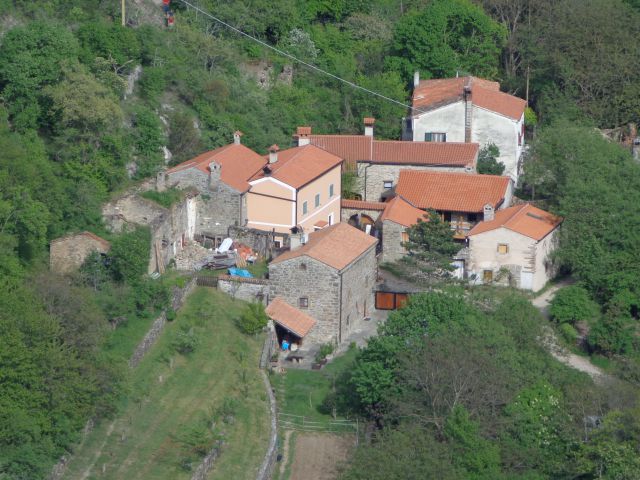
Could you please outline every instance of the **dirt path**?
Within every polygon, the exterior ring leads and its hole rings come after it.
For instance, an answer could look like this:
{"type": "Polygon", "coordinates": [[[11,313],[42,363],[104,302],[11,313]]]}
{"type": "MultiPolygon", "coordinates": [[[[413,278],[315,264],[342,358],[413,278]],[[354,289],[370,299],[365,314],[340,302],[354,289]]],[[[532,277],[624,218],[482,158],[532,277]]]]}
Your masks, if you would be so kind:
{"type": "Polygon", "coordinates": [[[114,429],[115,423],[115,419],[109,426],[105,435],[104,440],[94,456],[94,460],[88,467],[83,474],[80,480],[86,480],[91,473],[91,471],[100,457],[105,446],[108,440],[114,429]]]}
{"type": "Polygon", "coordinates": [[[289,461],[289,456],[290,444],[292,432],[291,430],[286,430],[284,433],[283,448],[282,459],[281,459],[279,472],[281,479],[284,475],[285,471],[287,465],[289,461]]]}
{"type": "MultiPolygon", "coordinates": [[[[592,364],[589,359],[572,353],[568,351],[560,345],[554,332],[549,326],[545,326],[545,336],[543,340],[545,346],[554,358],[566,365],[582,372],[586,373],[592,377],[594,381],[604,381],[610,378],[609,375],[605,374],[600,368],[592,364]]],[[[558,290],[572,283],[571,281],[562,281],[555,285],[539,296],[532,300],[532,304],[548,319],[550,302],[558,290]]]]}
{"type": "Polygon", "coordinates": [[[354,447],[354,435],[338,435],[323,433],[301,433],[297,433],[290,480],[333,480],[337,477],[338,471],[337,467],[341,462],[346,461],[354,447]]]}

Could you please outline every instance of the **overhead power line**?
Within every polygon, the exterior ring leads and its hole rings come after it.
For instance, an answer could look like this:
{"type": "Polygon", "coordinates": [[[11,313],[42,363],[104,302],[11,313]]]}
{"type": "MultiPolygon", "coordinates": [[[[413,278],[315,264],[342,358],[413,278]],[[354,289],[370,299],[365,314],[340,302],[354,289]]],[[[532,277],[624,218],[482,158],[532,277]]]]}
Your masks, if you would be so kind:
{"type": "Polygon", "coordinates": [[[354,88],[360,90],[407,109],[421,112],[421,110],[389,97],[364,87],[346,79],[340,77],[317,66],[300,59],[291,54],[265,42],[216,17],[210,13],[193,4],[186,0],[178,0],[190,7],[231,30],[263,46],[312,70],[325,75],[354,88]]]}

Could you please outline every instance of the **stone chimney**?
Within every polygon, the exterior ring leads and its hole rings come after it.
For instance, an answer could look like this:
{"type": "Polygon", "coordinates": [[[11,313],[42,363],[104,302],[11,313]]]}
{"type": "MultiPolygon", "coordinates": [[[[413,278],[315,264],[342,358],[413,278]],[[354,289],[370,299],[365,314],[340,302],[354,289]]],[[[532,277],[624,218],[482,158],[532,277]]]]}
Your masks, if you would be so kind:
{"type": "Polygon", "coordinates": [[[465,84],[463,88],[464,103],[465,113],[465,143],[470,143],[472,140],[472,109],[473,107],[472,98],[471,77],[467,77],[465,80],[465,84]]]}
{"type": "Polygon", "coordinates": [[[375,118],[369,117],[365,117],[364,120],[364,135],[366,136],[373,137],[374,135],[374,128],[375,118]]]}
{"type": "Polygon", "coordinates": [[[277,162],[278,160],[278,153],[279,149],[278,145],[275,144],[270,147],[269,148],[269,164],[273,164],[277,162]]]}
{"type": "Polygon", "coordinates": [[[294,136],[294,142],[296,146],[304,146],[310,144],[310,136],[313,129],[309,126],[299,126],[294,136]]]}
{"type": "Polygon", "coordinates": [[[303,229],[299,226],[291,227],[291,233],[289,237],[289,247],[291,251],[296,250],[303,246],[307,243],[308,239],[308,234],[304,233],[303,229]]]}
{"type": "Polygon", "coordinates": [[[414,89],[418,87],[420,82],[420,75],[419,71],[415,71],[414,74],[414,79],[413,81],[414,89]]]}
{"type": "Polygon", "coordinates": [[[495,216],[495,214],[494,207],[490,204],[486,204],[483,209],[484,216],[483,220],[485,221],[489,221],[494,220],[495,216]]]}
{"type": "Polygon", "coordinates": [[[215,162],[211,162],[209,165],[209,187],[211,191],[216,190],[220,181],[221,175],[221,166],[215,162]]]}
{"type": "Polygon", "coordinates": [[[240,145],[241,143],[241,138],[243,135],[242,131],[236,130],[233,135],[234,143],[236,145],[240,145]]]}

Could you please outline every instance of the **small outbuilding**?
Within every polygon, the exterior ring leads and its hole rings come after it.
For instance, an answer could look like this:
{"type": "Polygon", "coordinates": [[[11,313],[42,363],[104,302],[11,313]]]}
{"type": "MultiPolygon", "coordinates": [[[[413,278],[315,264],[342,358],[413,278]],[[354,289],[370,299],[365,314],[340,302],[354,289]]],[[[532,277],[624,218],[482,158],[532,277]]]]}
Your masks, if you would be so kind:
{"type": "Polygon", "coordinates": [[[51,271],[62,274],[67,274],[79,269],[86,259],[91,253],[96,252],[103,255],[108,253],[111,247],[110,242],[88,231],[67,235],[51,241],[50,248],[50,267],[51,271]]]}

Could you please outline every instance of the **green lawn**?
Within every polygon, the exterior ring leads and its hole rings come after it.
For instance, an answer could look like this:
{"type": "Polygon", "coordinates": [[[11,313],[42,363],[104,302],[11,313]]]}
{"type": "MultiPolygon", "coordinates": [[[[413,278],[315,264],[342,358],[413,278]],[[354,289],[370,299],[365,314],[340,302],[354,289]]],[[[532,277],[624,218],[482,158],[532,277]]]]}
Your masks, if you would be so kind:
{"type": "Polygon", "coordinates": [[[209,479],[253,479],[267,449],[269,429],[267,398],[257,365],[262,342],[261,338],[248,337],[240,334],[233,322],[245,305],[213,289],[198,288],[191,296],[175,320],[167,325],[159,341],[131,375],[131,393],[123,403],[115,420],[104,420],[92,433],[74,455],[64,479],[190,479],[189,465],[196,467],[204,453],[216,440],[224,440],[222,452],[209,479]],[[197,343],[192,353],[181,354],[177,352],[176,343],[187,349],[195,337],[197,343]]]}
{"type": "Polygon", "coordinates": [[[327,413],[323,413],[322,404],[333,387],[333,382],[337,378],[352,365],[357,353],[357,349],[352,348],[328,364],[321,370],[306,370],[290,369],[284,374],[272,374],[271,381],[276,391],[279,410],[285,413],[304,416],[313,421],[329,421],[332,417],[327,413]]]}

